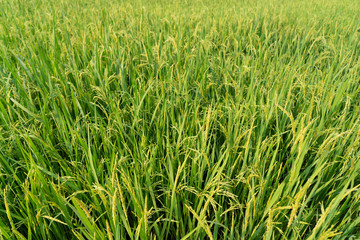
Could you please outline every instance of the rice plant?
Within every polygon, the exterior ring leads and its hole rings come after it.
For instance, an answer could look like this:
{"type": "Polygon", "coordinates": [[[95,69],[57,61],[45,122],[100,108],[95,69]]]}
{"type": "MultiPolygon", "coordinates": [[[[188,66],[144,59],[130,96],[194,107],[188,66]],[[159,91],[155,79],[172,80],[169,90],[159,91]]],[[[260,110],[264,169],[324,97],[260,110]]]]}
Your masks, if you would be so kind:
{"type": "Polygon", "coordinates": [[[360,18],[360,2],[347,0],[306,0],[238,1],[194,0],[190,1],[140,0],[17,0],[1,0],[0,8],[0,239],[177,239],[360,239],[360,18]]]}

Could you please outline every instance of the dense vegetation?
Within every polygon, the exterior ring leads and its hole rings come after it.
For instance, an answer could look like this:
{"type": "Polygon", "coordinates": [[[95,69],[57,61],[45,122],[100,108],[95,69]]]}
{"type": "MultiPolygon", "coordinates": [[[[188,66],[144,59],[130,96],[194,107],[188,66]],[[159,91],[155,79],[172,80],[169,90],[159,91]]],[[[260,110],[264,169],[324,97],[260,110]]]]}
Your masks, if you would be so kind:
{"type": "Polygon", "coordinates": [[[190,1],[70,0],[1,0],[0,8],[0,239],[356,239],[360,238],[360,7],[359,1],[340,0],[318,1],[314,0],[238,1],[194,0],[190,1]]]}

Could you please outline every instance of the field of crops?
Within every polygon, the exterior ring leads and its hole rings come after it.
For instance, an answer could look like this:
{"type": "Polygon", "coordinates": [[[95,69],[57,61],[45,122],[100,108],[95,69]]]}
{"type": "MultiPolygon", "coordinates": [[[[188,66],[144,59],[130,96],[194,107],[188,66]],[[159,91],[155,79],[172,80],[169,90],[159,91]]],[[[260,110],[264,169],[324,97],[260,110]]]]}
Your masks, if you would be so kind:
{"type": "Polygon", "coordinates": [[[347,0],[241,0],[182,0],[0,0],[0,239],[161,239],[181,240],[190,239],[360,239],[360,2],[347,0]]]}

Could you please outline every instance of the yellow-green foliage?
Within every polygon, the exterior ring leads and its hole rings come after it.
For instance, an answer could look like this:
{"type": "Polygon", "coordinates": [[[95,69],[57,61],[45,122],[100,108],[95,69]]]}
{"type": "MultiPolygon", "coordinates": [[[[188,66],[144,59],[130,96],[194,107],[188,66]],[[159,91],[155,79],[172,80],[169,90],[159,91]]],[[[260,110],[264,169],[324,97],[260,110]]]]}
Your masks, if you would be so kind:
{"type": "Polygon", "coordinates": [[[0,239],[276,239],[359,239],[360,235],[360,7],[359,1],[339,0],[322,1],[310,0],[235,1],[199,0],[188,1],[173,0],[1,0],[0,8],[0,239]]]}

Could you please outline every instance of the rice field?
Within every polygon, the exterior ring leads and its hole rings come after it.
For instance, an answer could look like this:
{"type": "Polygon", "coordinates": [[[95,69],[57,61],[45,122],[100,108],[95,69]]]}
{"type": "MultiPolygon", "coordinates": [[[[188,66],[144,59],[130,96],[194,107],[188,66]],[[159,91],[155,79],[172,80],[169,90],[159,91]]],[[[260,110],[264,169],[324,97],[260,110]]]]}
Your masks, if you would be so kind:
{"type": "Polygon", "coordinates": [[[161,239],[181,240],[190,239],[309,239],[360,239],[360,2],[347,0],[256,0],[191,0],[107,0],[0,0],[0,239],[110,239],[161,239]]]}

